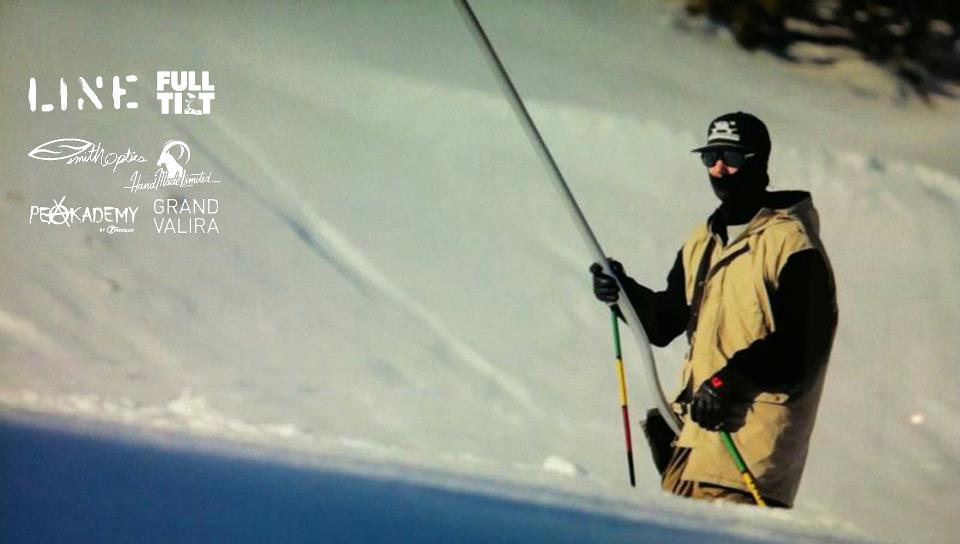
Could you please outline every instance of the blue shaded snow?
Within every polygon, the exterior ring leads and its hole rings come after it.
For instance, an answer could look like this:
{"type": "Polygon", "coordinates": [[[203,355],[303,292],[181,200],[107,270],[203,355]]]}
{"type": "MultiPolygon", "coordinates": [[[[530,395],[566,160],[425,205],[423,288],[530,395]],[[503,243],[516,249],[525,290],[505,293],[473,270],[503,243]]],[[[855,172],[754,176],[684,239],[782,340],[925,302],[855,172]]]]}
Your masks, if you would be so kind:
{"type": "MultiPolygon", "coordinates": [[[[230,542],[234,543],[291,542],[634,542],[761,542],[736,531],[728,535],[699,523],[684,528],[682,520],[639,521],[558,505],[547,505],[467,491],[446,489],[420,483],[379,478],[186,449],[164,447],[13,418],[0,418],[0,539],[4,542],[69,542],[76,543],[129,542],[230,542]]],[[[794,534],[774,541],[805,540],[794,534]]]]}

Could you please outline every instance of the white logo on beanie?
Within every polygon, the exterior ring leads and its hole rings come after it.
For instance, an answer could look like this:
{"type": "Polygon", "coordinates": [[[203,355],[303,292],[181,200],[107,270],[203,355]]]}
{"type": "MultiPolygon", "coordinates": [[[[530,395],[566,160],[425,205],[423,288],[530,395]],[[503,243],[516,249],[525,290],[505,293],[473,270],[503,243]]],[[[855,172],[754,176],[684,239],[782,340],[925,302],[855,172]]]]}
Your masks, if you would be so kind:
{"type": "Polygon", "coordinates": [[[736,122],[734,121],[720,120],[713,123],[708,138],[708,142],[712,142],[716,140],[734,141],[739,142],[740,138],[736,128],[736,122]]]}

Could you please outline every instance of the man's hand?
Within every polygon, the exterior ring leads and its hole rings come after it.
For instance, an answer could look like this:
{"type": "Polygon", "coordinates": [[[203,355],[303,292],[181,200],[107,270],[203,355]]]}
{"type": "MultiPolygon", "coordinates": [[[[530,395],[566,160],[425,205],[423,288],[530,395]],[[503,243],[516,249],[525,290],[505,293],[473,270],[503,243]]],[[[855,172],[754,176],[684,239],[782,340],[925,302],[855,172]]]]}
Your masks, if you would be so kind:
{"type": "MultiPolygon", "coordinates": [[[[620,290],[615,279],[604,272],[603,268],[600,263],[593,263],[589,270],[593,276],[593,288],[596,298],[605,303],[614,303],[618,301],[620,290]]],[[[609,259],[610,268],[617,277],[621,279],[626,277],[622,264],[613,259],[609,259]]]]}
{"type": "Polygon", "coordinates": [[[691,419],[705,429],[713,431],[723,430],[733,432],[743,425],[746,413],[755,391],[753,387],[744,379],[728,368],[719,371],[701,384],[695,393],[690,404],[690,411],[691,419]]]}

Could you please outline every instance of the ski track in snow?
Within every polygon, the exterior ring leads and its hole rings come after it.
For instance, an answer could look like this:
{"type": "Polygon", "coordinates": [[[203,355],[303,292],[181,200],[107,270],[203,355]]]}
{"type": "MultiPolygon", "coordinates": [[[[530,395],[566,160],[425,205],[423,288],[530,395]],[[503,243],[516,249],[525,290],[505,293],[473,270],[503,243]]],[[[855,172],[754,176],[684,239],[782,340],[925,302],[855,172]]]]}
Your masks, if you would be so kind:
{"type": "Polygon", "coordinates": [[[0,306],[0,331],[7,333],[9,337],[31,346],[44,356],[51,359],[64,361],[69,359],[70,355],[68,351],[29,320],[17,316],[6,311],[0,306]]]}
{"type": "Polygon", "coordinates": [[[253,159],[265,177],[273,182],[275,188],[282,191],[285,202],[275,202],[262,195],[240,174],[199,141],[183,125],[177,124],[177,130],[189,135],[191,143],[206,155],[259,202],[283,221],[311,250],[333,266],[341,275],[368,295],[373,291],[380,293],[422,322],[445,344],[449,351],[480,374],[494,381],[506,393],[535,417],[542,418],[544,413],[536,404],[529,390],[456,336],[438,315],[412,298],[399,286],[382,273],[337,229],[317,213],[301,198],[293,185],[274,173],[279,171],[258,149],[255,144],[244,137],[220,118],[211,119],[226,138],[253,159]],[[288,210],[295,207],[306,221],[296,220],[288,210]]]}

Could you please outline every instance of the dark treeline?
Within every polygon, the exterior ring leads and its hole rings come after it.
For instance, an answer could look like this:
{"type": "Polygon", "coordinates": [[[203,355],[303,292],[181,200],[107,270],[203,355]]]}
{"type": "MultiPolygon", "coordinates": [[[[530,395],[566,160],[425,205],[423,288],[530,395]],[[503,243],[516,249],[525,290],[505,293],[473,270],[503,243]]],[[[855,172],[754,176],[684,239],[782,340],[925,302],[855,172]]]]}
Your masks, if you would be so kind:
{"type": "Polygon", "coordinates": [[[729,28],[739,44],[748,49],[767,48],[788,57],[787,48],[796,41],[809,41],[833,45],[847,45],[860,51],[869,59],[889,66],[919,91],[936,90],[936,79],[960,82],[960,0],[685,0],[687,11],[693,15],[704,15],[729,28]]]}

